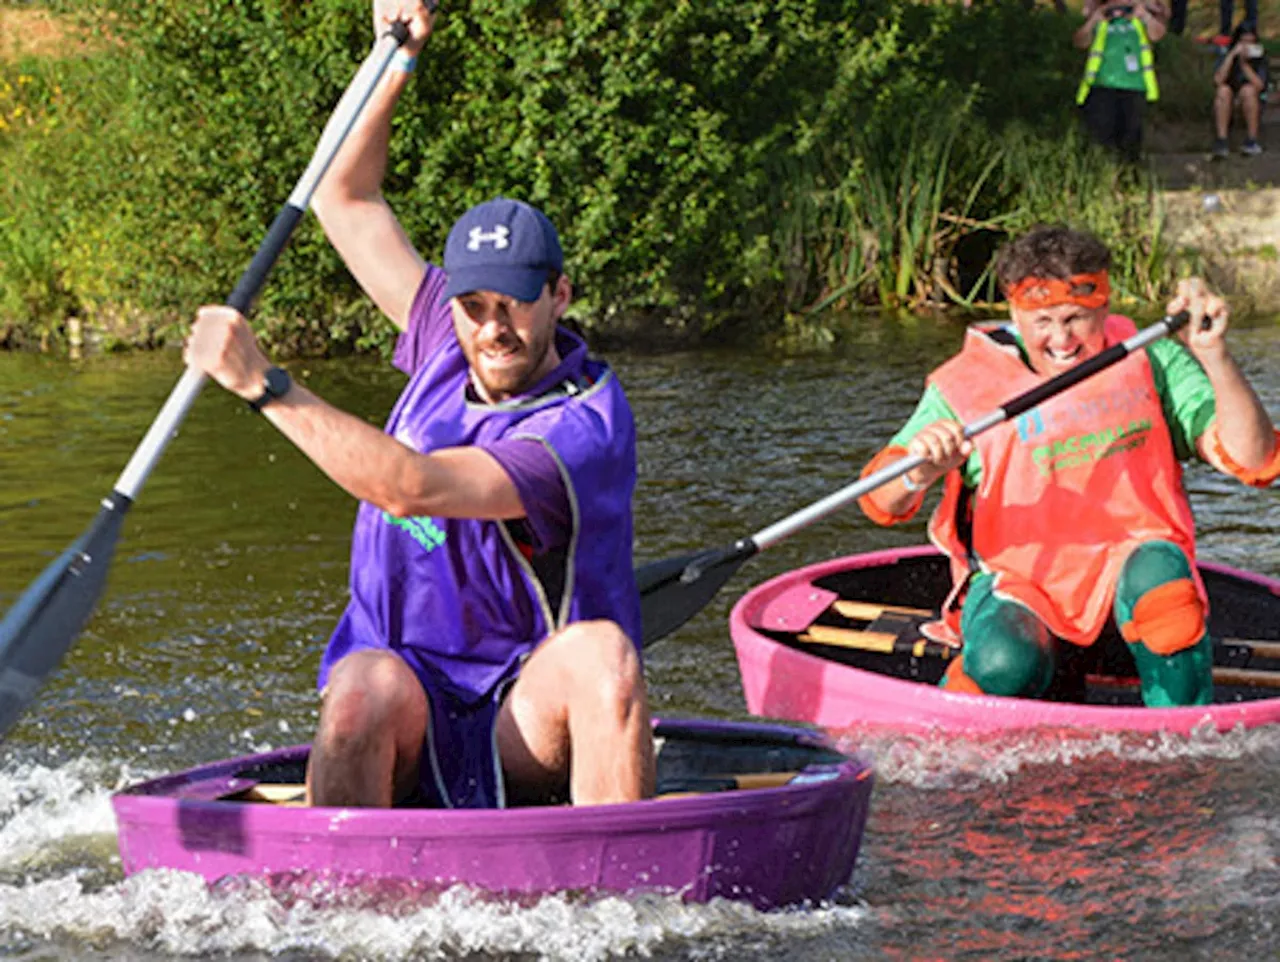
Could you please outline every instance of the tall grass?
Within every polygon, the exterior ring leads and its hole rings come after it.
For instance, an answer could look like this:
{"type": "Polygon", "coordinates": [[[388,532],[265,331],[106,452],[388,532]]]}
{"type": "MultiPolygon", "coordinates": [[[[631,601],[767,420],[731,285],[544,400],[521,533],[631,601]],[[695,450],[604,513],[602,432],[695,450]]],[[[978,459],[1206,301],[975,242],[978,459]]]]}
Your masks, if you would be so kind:
{"type": "Polygon", "coordinates": [[[860,223],[867,224],[875,241],[876,258],[874,271],[877,299],[882,304],[901,306],[937,300],[940,286],[947,296],[961,297],[949,283],[946,266],[957,242],[977,224],[972,218],[975,204],[1000,160],[1000,148],[981,139],[966,143],[969,107],[919,114],[895,128],[866,132],[854,140],[855,160],[842,188],[860,223]]]}
{"type": "MultiPolygon", "coordinates": [[[[1149,116],[1155,122],[1179,123],[1200,121],[1207,135],[1210,123],[1215,86],[1212,79],[1217,63],[1216,52],[1218,48],[1195,41],[1189,37],[1169,34],[1158,44],[1156,52],[1156,67],[1161,97],[1149,116]]],[[[1236,3],[1237,8],[1243,8],[1243,3],[1236,3]]]]}
{"type": "Polygon", "coordinates": [[[786,310],[816,313],[845,300],[858,300],[866,288],[873,283],[878,253],[874,234],[862,222],[850,191],[842,181],[832,182],[825,165],[809,157],[800,158],[788,155],[778,159],[776,174],[772,181],[777,192],[773,205],[775,213],[774,252],[782,274],[782,295],[786,310]],[[808,299],[816,294],[819,299],[811,304],[808,299]]]}
{"type": "Polygon", "coordinates": [[[1157,185],[1147,172],[1117,162],[1071,126],[1063,136],[1048,138],[1017,125],[991,136],[963,110],[919,114],[893,131],[870,131],[853,139],[845,173],[837,181],[829,168],[831,158],[791,159],[779,179],[785,188],[775,218],[775,240],[787,263],[786,312],[816,313],[831,306],[859,303],[917,307],[927,303],[968,306],[1001,299],[987,262],[958,257],[961,246],[977,240],[976,249],[987,254],[1002,240],[1038,223],[1065,223],[1094,232],[1113,249],[1113,284],[1120,296],[1144,300],[1159,297],[1179,272],[1174,251],[1164,234],[1164,214],[1157,185]]]}

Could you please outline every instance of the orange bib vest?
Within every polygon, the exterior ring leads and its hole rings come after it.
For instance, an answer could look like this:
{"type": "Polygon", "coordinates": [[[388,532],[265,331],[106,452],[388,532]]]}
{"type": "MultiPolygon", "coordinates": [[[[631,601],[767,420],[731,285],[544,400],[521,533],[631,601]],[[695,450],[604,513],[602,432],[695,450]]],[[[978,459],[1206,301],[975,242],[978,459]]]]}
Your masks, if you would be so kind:
{"type": "MultiPolygon", "coordinates": [[[[929,524],[930,539],[950,556],[957,589],[975,569],[995,574],[995,591],[1032,609],[1055,635],[1084,647],[1095,641],[1110,616],[1118,575],[1131,550],[1141,542],[1162,538],[1181,547],[1194,567],[1194,521],[1146,352],[1138,351],[1018,417],[997,426],[973,439],[982,462],[981,480],[966,508],[960,470],[948,474],[942,499],[929,524]]],[[[970,328],[961,352],[934,371],[929,378],[962,422],[968,423],[1003,405],[1008,398],[1041,384],[1045,379],[1028,368],[1015,346],[1002,347],[988,336],[989,327],[970,328]]],[[[1130,319],[1112,314],[1105,321],[1107,346],[1131,336],[1137,329],[1130,319]]],[[[1196,571],[1196,588],[1207,606],[1207,595],[1196,571]]]]}

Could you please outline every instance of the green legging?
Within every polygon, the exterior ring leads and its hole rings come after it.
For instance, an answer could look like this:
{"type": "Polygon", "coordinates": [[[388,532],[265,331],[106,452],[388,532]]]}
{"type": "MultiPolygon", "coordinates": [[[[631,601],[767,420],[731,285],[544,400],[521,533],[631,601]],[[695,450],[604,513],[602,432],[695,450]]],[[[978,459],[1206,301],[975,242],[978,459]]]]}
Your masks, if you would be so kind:
{"type": "MultiPolygon", "coordinates": [[[[995,595],[993,575],[981,574],[972,579],[962,610],[963,672],[988,694],[1037,698],[1048,690],[1058,666],[1057,648],[1060,643],[1034,613],[1019,603],[995,595]]],[[[1151,707],[1209,704],[1212,700],[1212,642],[1207,631],[1194,646],[1169,656],[1156,654],[1140,641],[1128,644],[1138,671],[1144,704],[1151,707]]],[[[1191,577],[1190,562],[1179,547],[1167,541],[1151,541],[1139,545],[1124,563],[1117,583],[1114,610],[1116,623],[1122,625],[1132,620],[1134,604],[1147,592],[1166,583],[1191,577]]]]}

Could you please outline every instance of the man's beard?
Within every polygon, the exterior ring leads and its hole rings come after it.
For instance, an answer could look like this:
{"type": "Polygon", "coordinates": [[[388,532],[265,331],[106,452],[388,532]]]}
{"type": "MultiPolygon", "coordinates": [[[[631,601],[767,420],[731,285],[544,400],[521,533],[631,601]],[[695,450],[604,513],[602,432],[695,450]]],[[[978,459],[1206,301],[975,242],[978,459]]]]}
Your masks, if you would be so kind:
{"type": "Polygon", "coordinates": [[[471,369],[475,380],[491,400],[498,400],[523,393],[533,386],[554,343],[554,327],[547,335],[517,347],[523,362],[516,366],[496,371],[486,368],[483,364],[484,350],[477,345],[472,345],[471,369]]]}

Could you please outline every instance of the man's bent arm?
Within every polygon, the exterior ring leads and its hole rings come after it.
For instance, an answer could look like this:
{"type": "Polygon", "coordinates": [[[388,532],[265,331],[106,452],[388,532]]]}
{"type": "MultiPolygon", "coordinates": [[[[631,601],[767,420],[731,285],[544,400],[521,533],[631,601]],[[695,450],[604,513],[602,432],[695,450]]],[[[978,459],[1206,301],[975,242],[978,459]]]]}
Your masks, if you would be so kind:
{"type": "Polygon", "coordinates": [[[1090,11],[1086,8],[1086,21],[1073,33],[1072,44],[1079,49],[1088,49],[1092,44],[1096,29],[1103,16],[1103,9],[1099,4],[1090,11]]]}
{"type": "Polygon", "coordinates": [[[330,478],[356,498],[368,502],[397,517],[422,516],[492,519],[522,518],[526,513],[516,488],[505,470],[492,455],[478,447],[445,448],[428,454],[419,453],[370,424],[331,405],[301,385],[295,384],[286,396],[264,407],[262,413],[330,478]]]}
{"type": "MultiPolygon", "coordinates": [[[[1243,468],[1255,470],[1267,463],[1274,453],[1275,435],[1273,424],[1263,405],[1230,353],[1224,349],[1215,355],[1201,355],[1199,359],[1214,389],[1216,405],[1216,434],[1228,456],[1243,468]]],[[[1202,458],[1220,469],[1224,468],[1213,455],[1207,434],[1197,440],[1197,450],[1202,458]]]]}
{"type": "Polygon", "coordinates": [[[1146,28],[1149,42],[1153,44],[1162,39],[1166,33],[1165,23],[1161,17],[1154,15],[1144,7],[1140,7],[1137,15],[1143,22],[1146,28]]]}
{"type": "Polygon", "coordinates": [[[1179,280],[1174,296],[1165,307],[1170,317],[1186,310],[1192,320],[1179,334],[1199,362],[1214,392],[1216,417],[1212,429],[1204,432],[1196,441],[1197,454],[1220,471],[1245,478],[1263,468],[1270,475],[1272,457],[1275,453],[1275,433],[1270,417],[1227,348],[1225,337],[1229,326],[1229,308],[1222,298],[1208,290],[1201,278],[1193,277],[1179,280]]]}

